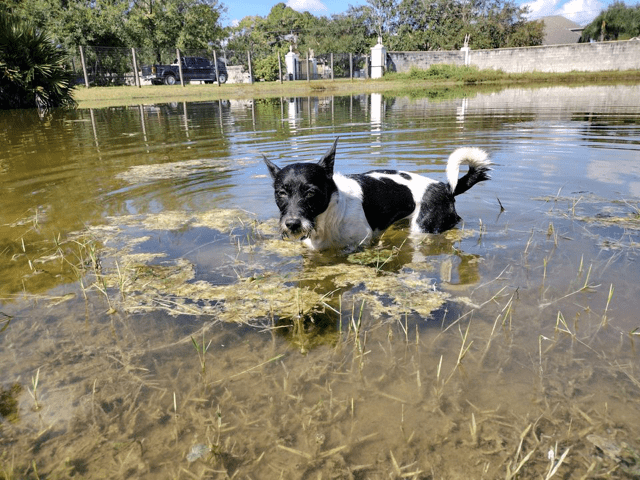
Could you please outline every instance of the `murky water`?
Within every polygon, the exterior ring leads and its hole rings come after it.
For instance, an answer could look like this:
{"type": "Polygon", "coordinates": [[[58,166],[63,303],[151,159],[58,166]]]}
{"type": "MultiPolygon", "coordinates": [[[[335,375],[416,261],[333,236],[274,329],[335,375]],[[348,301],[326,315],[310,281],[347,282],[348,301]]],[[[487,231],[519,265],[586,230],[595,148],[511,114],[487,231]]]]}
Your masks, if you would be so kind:
{"type": "Polygon", "coordinates": [[[635,344],[640,340],[638,249],[640,245],[640,86],[508,90],[448,100],[374,95],[177,104],[60,112],[41,120],[32,111],[0,113],[0,384],[0,474],[7,478],[547,478],[634,477],[640,475],[640,366],[635,344]],[[261,153],[281,164],[318,158],[339,135],[336,167],[345,174],[372,168],[399,168],[443,179],[446,157],[457,146],[474,145],[487,149],[496,165],[491,179],[458,198],[457,208],[465,223],[443,235],[409,238],[402,224],[386,233],[375,246],[349,256],[314,254],[278,237],[272,190],[261,153]]]}

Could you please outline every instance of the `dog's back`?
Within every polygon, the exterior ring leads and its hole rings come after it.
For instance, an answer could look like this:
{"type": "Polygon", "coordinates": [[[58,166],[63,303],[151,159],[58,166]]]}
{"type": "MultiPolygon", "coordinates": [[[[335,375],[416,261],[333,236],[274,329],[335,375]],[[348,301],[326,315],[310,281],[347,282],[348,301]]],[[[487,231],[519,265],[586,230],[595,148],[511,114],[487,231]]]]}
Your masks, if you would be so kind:
{"type": "Polygon", "coordinates": [[[465,147],[455,150],[449,157],[446,170],[447,182],[439,182],[414,173],[392,170],[375,170],[364,173],[345,176],[333,172],[337,138],[333,145],[317,164],[293,164],[281,169],[264,157],[274,182],[277,203],[281,213],[281,229],[284,235],[301,237],[309,247],[319,250],[330,248],[356,248],[397,221],[409,218],[412,231],[424,233],[440,233],[455,226],[461,220],[455,209],[455,196],[463,193],[479,182],[489,179],[490,162],[487,153],[478,148],[465,147]],[[458,179],[460,165],[469,165],[468,173],[458,179]]]}

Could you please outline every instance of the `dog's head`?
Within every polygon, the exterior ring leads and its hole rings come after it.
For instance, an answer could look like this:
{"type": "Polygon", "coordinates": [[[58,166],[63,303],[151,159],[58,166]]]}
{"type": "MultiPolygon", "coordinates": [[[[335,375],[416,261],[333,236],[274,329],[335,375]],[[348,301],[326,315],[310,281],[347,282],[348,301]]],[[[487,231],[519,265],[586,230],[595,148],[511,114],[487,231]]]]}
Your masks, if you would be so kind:
{"type": "Polygon", "coordinates": [[[273,181],[275,200],[280,212],[280,228],[283,235],[299,238],[307,237],[315,227],[315,219],[328,208],[332,195],[337,189],[333,177],[333,172],[337,140],[337,137],[332,146],[321,158],[318,163],[296,163],[280,168],[263,156],[273,181]]]}

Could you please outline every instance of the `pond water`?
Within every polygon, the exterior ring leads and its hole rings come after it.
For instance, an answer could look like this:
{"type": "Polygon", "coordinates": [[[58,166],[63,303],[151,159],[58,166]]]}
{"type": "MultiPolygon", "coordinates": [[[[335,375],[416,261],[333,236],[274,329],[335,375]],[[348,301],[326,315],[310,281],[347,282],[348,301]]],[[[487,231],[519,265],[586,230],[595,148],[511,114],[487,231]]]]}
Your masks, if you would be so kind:
{"type": "Polygon", "coordinates": [[[34,112],[0,112],[0,382],[0,473],[6,478],[551,478],[632,477],[640,475],[640,366],[636,343],[640,340],[638,251],[640,247],[640,86],[592,86],[471,92],[462,97],[372,95],[167,104],[61,112],[40,119],[34,112]],[[486,148],[495,164],[491,181],[479,184],[456,200],[463,223],[443,235],[408,236],[404,224],[388,230],[376,244],[352,254],[313,253],[279,237],[272,187],[260,155],[264,154],[279,164],[319,158],[339,136],[335,169],[348,174],[375,168],[403,169],[443,180],[446,157],[459,145],[486,148]]]}

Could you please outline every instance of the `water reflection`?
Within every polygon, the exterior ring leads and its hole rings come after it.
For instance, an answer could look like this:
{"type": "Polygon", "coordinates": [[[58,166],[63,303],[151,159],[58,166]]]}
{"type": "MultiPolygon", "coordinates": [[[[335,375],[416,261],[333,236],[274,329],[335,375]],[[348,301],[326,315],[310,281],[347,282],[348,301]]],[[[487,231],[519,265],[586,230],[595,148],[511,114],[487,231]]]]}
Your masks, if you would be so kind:
{"type": "Polygon", "coordinates": [[[518,89],[448,98],[362,95],[165,104],[54,113],[42,120],[32,112],[0,112],[0,188],[0,357],[5,381],[0,390],[18,421],[2,423],[3,444],[11,459],[0,452],[0,467],[11,465],[26,478],[35,467],[46,476],[100,476],[106,471],[143,478],[180,475],[181,469],[198,478],[215,472],[258,478],[337,476],[387,477],[428,471],[459,478],[502,478],[522,463],[530,476],[544,477],[549,470],[549,450],[556,460],[571,447],[559,470],[565,476],[637,474],[639,362],[637,356],[638,239],[640,119],[640,86],[518,89]],[[399,168],[443,179],[447,155],[458,145],[476,145],[488,149],[496,165],[492,179],[459,198],[457,209],[465,221],[449,234],[412,237],[403,226],[389,230],[377,244],[349,256],[310,253],[278,237],[273,191],[260,154],[285,162],[317,159],[337,135],[341,138],[335,165],[345,174],[376,168],[399,168]],[[624,457],[602,454],[605,445],[630,448],[624,457]],[[31,409],[37,371],[40,411],[31,409]],[[110,454],[94,455],[96,444],[110,454]],[[186,458],[194,448],[205,456],[186,458]]]}
{"type": "MultiPolygon", "coordinates": [[[[165,210],[206,210],[216,206],[238,206],[258,213],[262,219],[275,214],[259,159],[261,153],[287,161],[316,160],[329,140],[339,135],[343,137],[336,167],[345,174],[372,167],[399,168],[440,176],[444,159],[452,148],[466,143],[488,148],[503,167],[496,172],[498,183],[506,186],[498,194],[504,203],[518,202],[519,193],[528,199],[541,191],[564,189],[566,178],[574,179],[571,191],[582,190],[605,196],[613,186],[627,195],[640,195],[637,169],[638,135],[634,103],[639,96],[637,87],[585,87],[573,89],[510,90],[448,101],[383,97],[379,94],[338,97],[279,98],[266,101],[224,101],[166,104],[56,113],[43,120],[29,112],[3,112],[1,139],[8,148],[0,159],[4,196],[0,202],[4,238],[13,238],[13,245],[4,247],[15,256],[23,239],[36,246],[35,257],[51,249],[44,238],[72,232],[87,224],[101,223],[106,215],[154,212],[165,210]],[[165,178],[145,172],[144,167],[157,168],[163,166],[171,173],[165,178]],[[38,226],[16,233],[15,225],[35,222],[38,226]],[[578,175],[575,163],[579,161],[586,175],[578,175]],[[185,162],[180,176],[173,167],[185,162]],[[453,124],[464,128],[451,130],[453,124]]],[[[15,292],[21,282],[20,275],[9,275],[16,280],[15,292]]]]}

